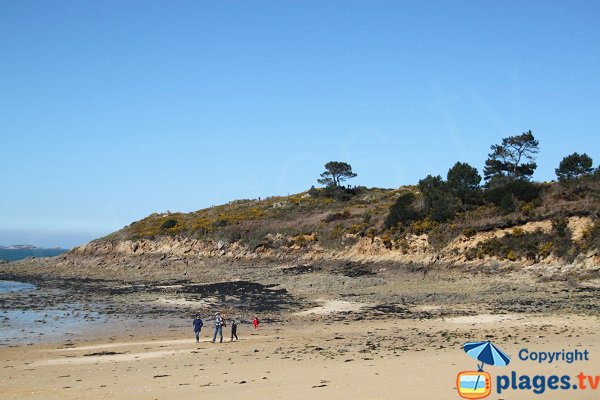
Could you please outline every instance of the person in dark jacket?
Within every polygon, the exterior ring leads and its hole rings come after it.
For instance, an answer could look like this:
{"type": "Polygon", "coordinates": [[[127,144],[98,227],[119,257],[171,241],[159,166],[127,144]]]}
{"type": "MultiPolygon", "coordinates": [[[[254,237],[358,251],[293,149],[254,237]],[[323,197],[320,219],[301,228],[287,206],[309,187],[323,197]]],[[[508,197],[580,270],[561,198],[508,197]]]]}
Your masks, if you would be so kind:
{"type": "Polygon", "coordinates": [[[235,336],[236,341],[239,340],[237,334],[237,323],[234,321],[236,320],[231,320],[231,342],[235,336]]]}
{"type": "Polygon", "coordinates": [[[202,325],[203,327],[203,322],[199,314],[198,313],[193,321],[193,324],[196,340],[197,343],[199,343],[200,336],[202,325]]]}

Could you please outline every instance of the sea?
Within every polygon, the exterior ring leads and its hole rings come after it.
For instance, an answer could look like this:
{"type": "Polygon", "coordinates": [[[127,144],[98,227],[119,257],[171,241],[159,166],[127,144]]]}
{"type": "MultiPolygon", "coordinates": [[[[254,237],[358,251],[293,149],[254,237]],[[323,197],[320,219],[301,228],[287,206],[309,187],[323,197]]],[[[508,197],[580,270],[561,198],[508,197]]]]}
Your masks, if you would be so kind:
{"type": "Polygon", "coordinates": [[[29,247],[23,248],[12,248],[0,247],[0,260],[12,261],[16,261],[24,259],[28,257],[34,257],[38,258],[47,257],[53,257],[64,253],[69,250],[58,248],[33,248],[29,247]]]}

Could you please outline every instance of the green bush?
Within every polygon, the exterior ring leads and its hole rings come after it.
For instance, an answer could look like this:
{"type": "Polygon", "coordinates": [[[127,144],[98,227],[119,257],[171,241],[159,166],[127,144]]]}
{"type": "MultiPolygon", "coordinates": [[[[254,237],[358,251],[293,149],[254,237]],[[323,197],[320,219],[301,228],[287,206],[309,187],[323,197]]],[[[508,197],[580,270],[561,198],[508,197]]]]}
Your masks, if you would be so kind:
{"type": "Polygon", "coordinates": [[[508,214],[513,212],[516,211],[517,207],[517,201],[518,201],[515,197],[515,196],[510,193],[506,193],[501,199],[499,203],[497,203],[497,206],[504,214],[508,214]]]}
{"type": "Polygon", "coordinates": [[[224,219],[218,219],[212,223],[212,225],[214,228],[218,228],[225,227],[225,226],[229,225],[228,221],[224,219]]]}
{"type": "Polygon", "coordinates": [[[568,227],[568,220],[564,217],[558,217],[552,220],[552,229],[555,234],[561,237],[565,237],[570,236],[570,231],[568,227]]]}
{"type": "Polygon", "coordinates": [[[594,249],[600,252],[600,220],[596,220],[594,224],[584,231],[582,239],[579,246],[583,251],[594,249]]]}
{"type": "Polygon", "coordinates": [[[177,224],[177,220],[173,219],[168,219],[161,224],[161,229],[164,230],[174,228],[177,224]]]}
{"type": "Polygon", "coordinates": [[[442,222],[447,221],[454,218],[459,207],[458,200],[453,196],[449,194],[446,194],[430,204],[429,213],[431,219],[435,221],[442,222]]]}
{"type": "Polygon", "coordinates": [[[333,198],[334,200],[342,202],[349,201],[352,197],[354,193],[351,189],[333,185],[330,185],[325,187],[322,192],[323,197],[333,198]]]}
{"type": "Polygon", "coordinates": [[[318,198],[320,194],[320,191],[313,186],[310,186],[312,187],[308,190],[308,194],[313,198],[318,198]]]}
{"type": "Polygon", "coordinates": [[[323,220],[323,222],[329,222],[347,219],[351,217],[351,213],[347,210],[345,210],[341,212],[336,212],[328,214],[323,220]]]}
{"type": "Polygon", "coordinates": [[[415,204],[416,196],[412,193],[405,193],[400,196],[392,206],[384,223],[385,227],[389,229],[396,226],[400,223],[407,224],[422,217],[422,216],[415,208],[415,204]]]}
{"type": "Polygon", "coordinates": [[[569,252],[571,245],[570,237],[560,236],[555,232],[547,233],[540,230],[528,233],[519,228],[515,228],[513,232],[502,237],[489,239],[479,243],[475,247],[467,250],[467,259],[483,258],[489,256],[514,261],[521,259],[526,259],[535,261],[553,255],[569,260],[571,256],[569,252]]]}
{"type": "Polygon", "coordinates": [[[419,189],[421,192],[425,201],[425,207],[427,215],[434,221],[443,222],[453,218],[455,215],[459,207],[459,200],[453,195],[450,186],[439,176],[434,176],[428,175],[428,176],[420,180],[418,184],[419,189]]]}
{"type": "Polygon", "coordinates": [[[523,180],[505,180],[492,183],[484,193],[484,197],[486,201],[493,203],[505,212],[511,212],[516,210],[517,206],[516,200],[524,202],[530,202],[538,199],[542,191],[542,187],[538,184],[523,180]]]}

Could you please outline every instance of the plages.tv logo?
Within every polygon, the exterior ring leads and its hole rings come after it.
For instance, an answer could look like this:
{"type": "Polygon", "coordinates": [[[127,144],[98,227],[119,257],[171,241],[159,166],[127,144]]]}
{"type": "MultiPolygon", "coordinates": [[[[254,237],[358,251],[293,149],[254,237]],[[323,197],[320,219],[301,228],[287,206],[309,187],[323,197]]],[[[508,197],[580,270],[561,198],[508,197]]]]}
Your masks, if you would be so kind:
{"type": "Polygon", "coordinates": [[[477,366],[477,371],[463,371],[458,373],[456,381],[456,386],[460,396],[467,399],[480,399],[490,396],[492,389],[491,375],[483,370],[485,365],[500,366],[505,366],[509,364],[512,359],[490,341],[482,342],[466,342],[463,347],[466,353],[480,362],[477,366]]]}

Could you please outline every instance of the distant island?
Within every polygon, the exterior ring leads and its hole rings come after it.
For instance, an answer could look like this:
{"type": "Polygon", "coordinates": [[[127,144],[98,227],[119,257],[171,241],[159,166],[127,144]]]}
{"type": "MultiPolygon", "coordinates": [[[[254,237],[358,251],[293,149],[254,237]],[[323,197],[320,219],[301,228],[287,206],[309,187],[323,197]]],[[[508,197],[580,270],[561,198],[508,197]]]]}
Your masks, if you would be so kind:
{"type": "Polygon", "coordinates": [[[69,250],[58,247],[52,248],[42,248],[31,245],[21,244],[22,245],[0,246],[0,260],[13,261],[21,260],[30,257],[40,258],[45,257],[53,257],[64,253],[69,250]]]}

